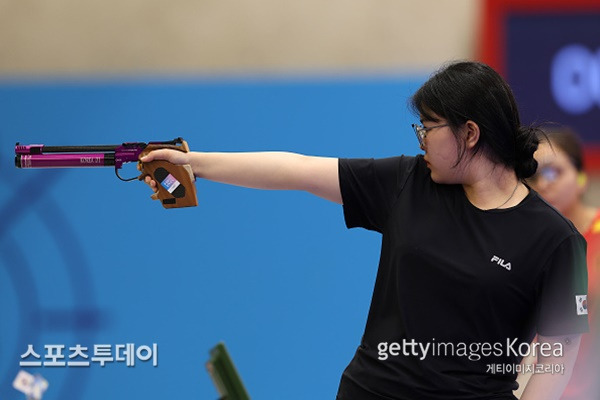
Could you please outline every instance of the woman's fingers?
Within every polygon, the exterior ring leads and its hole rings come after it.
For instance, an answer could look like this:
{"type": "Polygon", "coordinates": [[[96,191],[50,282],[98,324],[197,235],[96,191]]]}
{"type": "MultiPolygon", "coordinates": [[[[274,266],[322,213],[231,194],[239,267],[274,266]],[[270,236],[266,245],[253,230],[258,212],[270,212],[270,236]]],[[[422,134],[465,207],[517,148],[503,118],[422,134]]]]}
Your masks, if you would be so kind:
{"type": "Polygon", "coordinates": [[[187,164],[187,153],[175,150],[169,149],[159,149],[157,150],[153,150],[143,157],[140,158],[140,161],[145,162],[150,162],[156,160],[164,160],[169,162],[173,164],[187,164]]]}
{"type": "Polygon", "coordinates": [[[146,176],[145,179],[145,183],[149,185],[155,193],[157,190],[156,180],[155,182],[150,176],[146,176]]]}
{"type": "MultiPolygon", "coordinates": [[[[186,153],[180,151],[169,149],[158,149],[150,152],[146,155],[140,158],[141,163],[148,163],[152,161],[159,160],[164,160],[173,164],[185,164],[187,161],[186,157],[186,153]]],[[[146,184],[150,186],[154,192],[158,192],[157,183],[150,176],[146,176],[144,180],[146,184]]]]}

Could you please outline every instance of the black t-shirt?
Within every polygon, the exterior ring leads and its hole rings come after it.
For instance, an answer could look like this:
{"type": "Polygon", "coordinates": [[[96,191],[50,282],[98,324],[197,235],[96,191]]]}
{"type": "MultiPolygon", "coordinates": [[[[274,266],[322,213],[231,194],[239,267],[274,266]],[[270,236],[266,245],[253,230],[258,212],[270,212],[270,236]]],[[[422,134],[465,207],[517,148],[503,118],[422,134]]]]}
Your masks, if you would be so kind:
{"type": "MultiPolygon", "coordinates": [[[[546,336],[582,333],[588,330],[587,315],[580,306],[587,293],[586,242],[571,223],[531,190],[519,205],[506,209],[480,210],[469,202],[461,185],[446,185],[433,182],[422,156],[412,157],[403,156],[383,159],[339,159],[339,174],[345,220],[348,227],[361,227],[383,233],[379,267],[365,331],[354,358],[343,373],[337,398],[341,400],[424,399],[513,399],[512,390],[516,388],[514,368],[526,353],[534,349],[528,346],[536,333],[546,336]]],[[[553,347],[550,355],[557,355],[558,348],[553,347]]]]}

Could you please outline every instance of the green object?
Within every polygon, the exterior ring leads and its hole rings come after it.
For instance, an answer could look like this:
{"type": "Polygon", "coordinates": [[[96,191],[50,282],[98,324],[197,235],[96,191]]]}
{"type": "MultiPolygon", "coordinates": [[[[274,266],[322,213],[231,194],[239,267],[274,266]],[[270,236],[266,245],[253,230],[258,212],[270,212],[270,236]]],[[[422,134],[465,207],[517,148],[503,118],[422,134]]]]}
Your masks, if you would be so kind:
{"type": "Polygon", "coordinates": [[[206,367],[220,396],[219,400],[251,400],[236,369],[224,343],[220,342],[215,347],[210,350],[210,359],[206,362],[206,367]]]}

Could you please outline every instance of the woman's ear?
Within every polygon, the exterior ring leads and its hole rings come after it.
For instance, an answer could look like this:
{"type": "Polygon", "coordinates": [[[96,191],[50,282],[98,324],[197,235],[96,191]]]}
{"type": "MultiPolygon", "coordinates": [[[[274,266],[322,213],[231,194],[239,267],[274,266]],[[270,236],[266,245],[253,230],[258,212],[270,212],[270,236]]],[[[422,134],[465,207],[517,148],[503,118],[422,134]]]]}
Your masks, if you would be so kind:
{"type": "Polygon", "coordinates": [[[471,120],[468,120],[465,124],[465,131],[466,135],[465,138],[465,142],[467,149],[472,149],[476,145],[479,140],[480,136],[480,130],[478,124],[471,120]]]}

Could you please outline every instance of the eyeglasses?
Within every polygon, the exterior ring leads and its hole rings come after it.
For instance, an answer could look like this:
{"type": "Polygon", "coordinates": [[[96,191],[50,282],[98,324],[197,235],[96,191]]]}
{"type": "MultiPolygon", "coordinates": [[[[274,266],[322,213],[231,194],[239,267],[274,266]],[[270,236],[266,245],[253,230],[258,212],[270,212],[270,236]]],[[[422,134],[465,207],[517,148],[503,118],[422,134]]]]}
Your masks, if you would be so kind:
{"type": "Polygon", "coordinates": [[[422,125],[418,124],[412,124],[412,127],[414,130],[418,140],[420,148],[423,149],[424,144],[424,140],[430,130],[437,128],[448,126],[450,124],[443,124],[426,128],[422,125]]]}
{"type": "Polygon", "coordinates": [[[553,166],[542,166],[544,167],[540,167],[536,173],[532,178],[532,180],[536,181],[540,178],[542,177],[548,182],[553,182],[558,179],[559,176],[561,172],[559,169],[553,166]]]}

